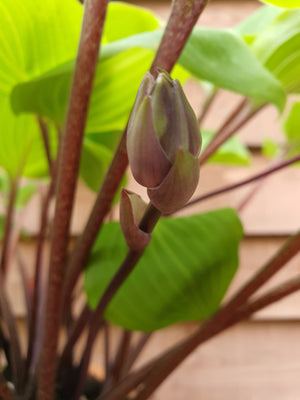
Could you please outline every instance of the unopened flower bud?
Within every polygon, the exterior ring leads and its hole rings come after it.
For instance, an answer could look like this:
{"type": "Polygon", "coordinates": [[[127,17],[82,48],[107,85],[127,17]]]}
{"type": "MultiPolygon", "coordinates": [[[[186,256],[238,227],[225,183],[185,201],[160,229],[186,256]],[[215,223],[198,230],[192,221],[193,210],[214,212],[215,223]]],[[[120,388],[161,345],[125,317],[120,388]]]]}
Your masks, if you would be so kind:
{"type": "Polygon", "coordinates": [[[198,157],[201,145],[201,138],[198,121],[192,109],[187,100],[178,80],[173,81],[167,73],[160,72],[156,80],[147,72],[140,86],[129,122],[127,137],[127,148],[129,161],[134,178],[142,185],[148,187],[148,194],[153,204],[163,213],[173,212],[187,202],[194,192],[199,178],[199,166],[198,157]]]}

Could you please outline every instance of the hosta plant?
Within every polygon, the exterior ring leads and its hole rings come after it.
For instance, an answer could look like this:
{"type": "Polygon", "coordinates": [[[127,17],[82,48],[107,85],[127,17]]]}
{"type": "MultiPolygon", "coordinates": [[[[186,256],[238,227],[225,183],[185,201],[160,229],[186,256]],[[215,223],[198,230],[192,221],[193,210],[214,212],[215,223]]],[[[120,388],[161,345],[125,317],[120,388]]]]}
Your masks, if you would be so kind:
{"type": "Polygon", "coordinates": [[[265,265],[228,300],[222,300],[239,266],[238,250],[243,233],[238,211],[230,208],[213,209],[205,213],[180,217],[175,214],[182,209],[263,178],[299,161],[299,125],[300,55],[299,51],[300,13],[298,0],[271,0],[234,29],[208,29],[195,24],[207,5],[207,0],[173,0],[167,23],[160,21],[150,11],[128,4],[103,0],[85,0],[83,4],[75,0],[0,0],[1,9],[0,60],[0,186],[2,205],[1,225],[2,247],[0,262],[0,398],[4,400],[76,400],[84,398],[90,400],[147,399],[184,359],[201,344],[264,307],[300,289],[300,276],[253,299],[255,293],[300,250],[300,232],[291,237],[265,265]],[[205,193],[201,190],[201,178],[206,172],[204,165],[208,162],[248,165],[250,161],[249,151],[235,136],[239,129],[268,104],[278,109],[286,139],[281,146],[269,141],[266,150],[279,154],[270,167],[240,182],[205,193]],[[196,325],[194,333],[161,354],[137,367],[136,360],[155,331],[173,324],[192,320],[196,325]],[[76,185],[80,179],[95,193],[95,201],[81,234],[75,238],[70,228],[76,185]],[[214,132],[202,123],[220,89],[236,92],[242,100],[214,132]],[[8,277],[15,265],[19,266],[26,309],[26,334],[21,337],[13,311],[8,277]],[[202,110],[192,110],[182,85],[192,77],[206,94],[202,110]],[[91,358],[96,340],[102,335],[105,345],[104,375],[95,379],[91,372],[91,358]],[[32,199],[41,205],[35,209],[39,227],[24,228],[22,220],[32,199]],[[20,247],[24,240],[31,240],[36,248],[33,265],[23,257],[20,247]],[[134,179],[147,189],[147,195],[141,196],[127,188],[128,165],[134,179]],[[110,324],[117,325],[122,331],[118,348],[109,352],[110,324]],[[109,219],[111,208],[120,210],[119,218],[109,219]],[[287,96],[291,98],[292,106],[286,107],[287,96]],[[198,185],[199,191],[191,198],[198,185]]]}

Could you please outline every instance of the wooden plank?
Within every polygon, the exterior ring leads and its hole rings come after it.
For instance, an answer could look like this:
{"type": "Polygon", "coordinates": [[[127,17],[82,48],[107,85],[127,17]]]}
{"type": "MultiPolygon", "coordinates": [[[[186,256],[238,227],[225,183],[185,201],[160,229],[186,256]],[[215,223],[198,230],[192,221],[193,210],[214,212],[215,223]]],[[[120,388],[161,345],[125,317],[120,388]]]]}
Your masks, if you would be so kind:
{"type": "MultiPolygon", "coordinates": [[[[239,400],[299,400],[300,388],[299,372],[300,368],[300,350],[298,344],[300,323],[243,323],[205,344],[189,357],[161,387],[159,391],[153,396],[153,400],[180,400],[184,399],[195,400],[203,399],[210,400],[230,399],[239,400]]],[[[180,333],[174,329],[162,338],[163,333],[154,338],[153,348],[148,352],[153,354],[154,348],[159,352],[167,343],[180,333]]]]}

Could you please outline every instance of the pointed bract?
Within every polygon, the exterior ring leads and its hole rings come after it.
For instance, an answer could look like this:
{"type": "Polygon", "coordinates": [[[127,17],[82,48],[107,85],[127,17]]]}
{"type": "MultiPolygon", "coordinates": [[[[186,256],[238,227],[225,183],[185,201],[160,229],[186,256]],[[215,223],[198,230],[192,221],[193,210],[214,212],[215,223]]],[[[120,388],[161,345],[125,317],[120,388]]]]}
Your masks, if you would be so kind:
{"type": "Polygon", "coordinates": [[[120,223],[123,233],[125,239],[127,244],[130,249],[135,251],[144,249],[149,243],[151,239],[151,234],[143,232],[138,226],[146,209],[147,205],[143,201],[138,195],[127,191],[123,188],[121,192],[120,209],[120,223]]]}
{"type": "Polygon", "coordinates": [[[151,201],[156,208],[165,214],[173,213],[185,204],[193,194],[197,186],[199,178],[199,160],[185,150],[178,149],[175,161],[170,171],[160,185],[154,188],[148,188],[148,195],[151,201]]]}

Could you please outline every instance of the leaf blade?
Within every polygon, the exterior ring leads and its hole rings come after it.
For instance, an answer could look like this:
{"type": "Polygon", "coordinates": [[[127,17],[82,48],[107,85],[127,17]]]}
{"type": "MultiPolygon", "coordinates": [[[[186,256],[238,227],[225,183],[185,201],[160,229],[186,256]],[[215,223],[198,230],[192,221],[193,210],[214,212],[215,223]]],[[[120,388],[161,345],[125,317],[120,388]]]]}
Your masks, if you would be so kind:
{"type": "MultiPolygon", "coordinates": [[[[128,329],[151,331],[181,321],[205,319],[216,310],[236,270],[238,262],[237,248],[242,235],[242,228],[236,213],[230,209],[224,209],[196,216],[174,219],[163,219],[155,229],[152,240],[145,253],[134,271],[117,294],[107,309],[106,314],[107,319],[128,329]]],[[[95,307],[104,288],[116,269],[119,263],[126,252],[126,246],[117,223],[104,226],[106,230],[99,238],[99,247],[95,248],[89,263],[85,278],[85,288],[89,299],[89,303],[95,307]]]]}

